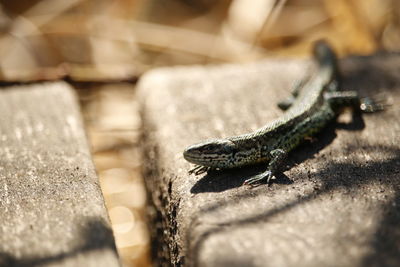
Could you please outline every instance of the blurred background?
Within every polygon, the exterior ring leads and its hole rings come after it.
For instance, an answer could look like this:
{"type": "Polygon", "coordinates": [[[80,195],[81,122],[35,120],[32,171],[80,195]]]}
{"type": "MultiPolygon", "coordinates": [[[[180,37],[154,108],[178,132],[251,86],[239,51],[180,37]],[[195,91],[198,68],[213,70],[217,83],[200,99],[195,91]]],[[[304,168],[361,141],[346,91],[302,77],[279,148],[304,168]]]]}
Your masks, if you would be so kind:
{"type": "Polygon", "coordinates": [[[272,57],[308,57],[310,46],[315,40],[323,38],[329,40],[341,56],[354,54],[367,55],[380,51],[400,51],[400,1],[395,0],[76,0],[2,0],[0,6],[0,80],[2,84],[33,82],[64,79],[72,84],[78,92],[95,163],[110,216],[119,252],[125,266],[150,266],[158,260],[150,258],[149,226],[146,222],[146,193],[141,173],[140,136],[141,124],[138,105],[135,96],[135,83],[147,70],[160,66],[251,62],[272,57]]]}

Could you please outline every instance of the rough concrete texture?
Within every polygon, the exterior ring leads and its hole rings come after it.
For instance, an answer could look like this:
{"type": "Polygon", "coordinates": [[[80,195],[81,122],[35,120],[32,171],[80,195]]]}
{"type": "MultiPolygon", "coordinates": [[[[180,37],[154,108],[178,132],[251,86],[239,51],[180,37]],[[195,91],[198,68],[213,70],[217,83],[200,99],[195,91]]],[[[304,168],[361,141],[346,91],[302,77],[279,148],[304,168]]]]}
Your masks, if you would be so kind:
{"type": "Polygon", "coordinates": [[[400,56],[394,53],[367,57],[352,57],[341,62],[345,75],[344,88],[358,90],[363,96],[383,93],[393,105],[384,112],[366,115],[346,113],[316,137],[315,141],[308,141],[290,154],[287,163],[290,167],[270,187],[263,185],[253,189],[241,185],[244,180],[264,169],[263,165],[234,170],[210,172],[199,176],[189,175],[188,170],[194,167],[183,159],[182,152],[186,146],[206,139],[231,136],[254,130],[281,114],[275,103],[289,95],[291,83],[304,75],[310,63],[305,61],[269,60],[249,65],[201,66],[158,69],[146,74],[140,81],[138,92],[143,101],[144,138],[147,163],[145,176],[157,213],[155,227],[161,264],[196,266],[400,266],[400,112],[400,56]]]}
{"type": "Polygon", "coordinates": [[[102,195],[91,159],[75,95],[72,89],[65,82],[52,83],[4,88],[0,90],[0,230],[0,266],[120,266],[102,195]]]}

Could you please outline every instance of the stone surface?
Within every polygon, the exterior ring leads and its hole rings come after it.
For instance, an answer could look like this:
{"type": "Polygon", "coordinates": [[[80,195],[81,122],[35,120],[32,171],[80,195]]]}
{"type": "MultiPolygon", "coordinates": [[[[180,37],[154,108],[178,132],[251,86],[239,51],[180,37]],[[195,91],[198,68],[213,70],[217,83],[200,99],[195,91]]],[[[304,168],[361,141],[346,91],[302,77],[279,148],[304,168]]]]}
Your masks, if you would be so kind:
{"type": "Polygon", "coordinates": [[[119,261],[103,198],[91,159],[74,91],[65,82],[51,83],[1,88],[0,93],[0,239],[0,266],[119,266],[119,261]]]}
{"type": "Polygon", "coordinates": [[[280,115],[276,103],[289,94],[291,83],[304,75],[311,63],[305,61],[271,60],[245,65],[202,66],[167,68],[151,71],[142,78],[138,86],[138,94],[142,98],[146,164],[145,177],[156,209],[154,234],[162,264],[197,266],[400,266],[400,121],[400,110],[397,105],[400,99],[400,54],[381,54],[368,57],[351,57],[340,62],[345,75],[344,88],[358,90],[362,96],[381,94],[394,104],[384,112],[362,115],[347,112],[317,136],[315,142],[308,141],[290,154],[288,161],[290,168],[269,187],[265,185],[252,189],[241,185],[245,179],[265,169],[263,165],[193,176],[187,173],[193,166],[183,159],[182,152],[186,146],[206,139],[231,136],[252,131],[280,115]]]}

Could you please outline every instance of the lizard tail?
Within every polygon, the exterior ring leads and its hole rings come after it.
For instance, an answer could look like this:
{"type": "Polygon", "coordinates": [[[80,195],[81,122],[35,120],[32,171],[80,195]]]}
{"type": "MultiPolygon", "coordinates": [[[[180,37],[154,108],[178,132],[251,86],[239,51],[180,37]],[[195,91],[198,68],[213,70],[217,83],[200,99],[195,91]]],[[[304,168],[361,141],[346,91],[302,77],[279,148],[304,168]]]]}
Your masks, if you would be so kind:
{"type": "Polygon", "coordinates": [[[330,44],[327,41],[323,40],[319,40],[314,43],[313,52],[314,58],[320,69],[329,72],[326,74],[330,76],[334,79],[340,80],[340,74],[338,64],[337,56],[330,44]]]}

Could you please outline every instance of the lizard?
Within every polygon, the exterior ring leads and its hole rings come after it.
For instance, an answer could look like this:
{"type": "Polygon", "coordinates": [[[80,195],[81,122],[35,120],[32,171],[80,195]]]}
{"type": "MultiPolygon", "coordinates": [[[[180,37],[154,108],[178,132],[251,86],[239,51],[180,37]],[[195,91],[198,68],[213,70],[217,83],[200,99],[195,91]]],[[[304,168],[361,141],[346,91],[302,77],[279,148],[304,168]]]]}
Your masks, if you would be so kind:
{"type": "Polygon", "coordinates": [[[344,107],[352,107],[364,112],[373,112],[383,110],[385,105],[371,98],[361,98],[356,91],[341,91],[340,74],[336,53],[327,41],[319,40],[313,45],[313,57],[317,68],[315,72],[299,82],[293,89],[290,97],[279,103],[278,107],[285,111],[281,117],[250,133],[226,138],[214,139],[189,146],[183,151],[183,158],[197,166],[188,173],[200,174],[212,169],[216,170],[235,168],[265,162],[269,165],[265,171],[244,181],[244,185],[256,186],[266,181],[268,185],[275,175],[281,172],[289,153],[306,139],[311,137],[320,131],[340,114],[344,107]]]}

